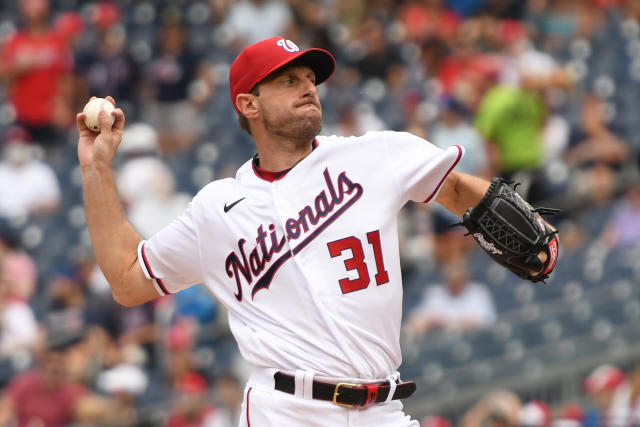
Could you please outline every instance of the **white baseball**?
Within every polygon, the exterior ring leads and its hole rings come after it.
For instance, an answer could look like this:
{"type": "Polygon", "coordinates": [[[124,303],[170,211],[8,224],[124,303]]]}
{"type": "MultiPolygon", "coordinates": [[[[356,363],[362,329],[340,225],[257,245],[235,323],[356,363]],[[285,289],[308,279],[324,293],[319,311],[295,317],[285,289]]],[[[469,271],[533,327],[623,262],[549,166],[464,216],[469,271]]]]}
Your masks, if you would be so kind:
{"type": "Polygon", "coordinates": [[[110,115],[111,119],[111,125],[113,125],[115,118],[111,113],[115,108],[112,103],[107,100],[103,98],[93,98],[84,107],[83,111],[86,115],[84,121],[86,126],[91,130],[98,133],[100,129],[98,117],[100,110],[104,110],[110,115]]]}

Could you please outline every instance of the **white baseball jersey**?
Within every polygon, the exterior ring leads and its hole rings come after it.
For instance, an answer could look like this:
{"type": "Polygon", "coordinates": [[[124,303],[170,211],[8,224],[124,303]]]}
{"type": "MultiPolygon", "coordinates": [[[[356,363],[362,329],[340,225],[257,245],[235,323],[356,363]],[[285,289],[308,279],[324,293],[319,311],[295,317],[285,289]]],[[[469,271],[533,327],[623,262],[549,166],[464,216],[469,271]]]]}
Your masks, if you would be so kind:
{"type": "Polygon", "coordinates": [[[251,160],[238,169],[236,179],[229,178],[212,182],[200,191],[183,214],[159,233],[139,245],[138,254],[141,266],[161,294],[173,293],[197,283],[204,283],[228,309],[230,327],[244,359],[259,367],[311,371],[324,376],[370,379],[384,378],[399,367],[401,360],[399,341],[402,300],[402,289],[397,230],[397,213],[408,200],[427,202],[435,197],[446,177],[463,155],[463,149],[457,145],[443,150],[409,133],[371,132],[359,137],[317,137],[314,150],[286,173],[272,180],[265,179],[251,160]]]}

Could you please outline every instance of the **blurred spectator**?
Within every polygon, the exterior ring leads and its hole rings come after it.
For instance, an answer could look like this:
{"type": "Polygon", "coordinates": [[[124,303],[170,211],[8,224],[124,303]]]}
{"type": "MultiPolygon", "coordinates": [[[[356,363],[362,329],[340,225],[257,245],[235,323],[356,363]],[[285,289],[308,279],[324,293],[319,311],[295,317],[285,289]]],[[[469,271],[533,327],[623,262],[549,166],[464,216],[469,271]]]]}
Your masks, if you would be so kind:
{"type": "Polygon", "coordinates": [[[127,48],[127,34],[125,28],[120,22],[121,16],[120,11],[115,3],[102,1],[91,4],[89,20],[97,40],[79,53],[76,59],[77,67],[78,89],[82,94],[77,97],[86,100],[91,96],[103,97],[110,96],[117,100],[119,106],[127,111],[134,108],[134,102],[139,95],[140,70],[129,54],[127,48]]]}
{"type": "Polygon", "coordinates": [[[337,5],[321,0],[287,0],[290,6],[294,15],[295,23],[290,27],[292,35],[291,40],[297,40],[302,45],[323,48],[330,51],[337,52],[338,48],[335,43],[330,30],[333,24],[335,17],[334,11],[337,5]]]}
{"type": "Polygon", "coordinates": [[[518,427],[551,427],[552,417],[551,411],[548,405],[541,401],[536,400],[523,405],[520,411],[518,419],[518,427]]]}
{"type": "Polygon", "coordinates": [[[630,389],[624,372],[618,368],[608,364],[596,367],[583,382],[583,389],[595,406],[592,410],[588,412],[585,418],[584,427],[590,427],[603,426],[610,427],[627,425],[629,417],[629,405],[630,389]]]}
{"type": "MultiPolygon", "coordinates": [[[[503,54],[503,62],[499,77],[499,83],[527,88],[540,92],[547,104],[551,104],[552,94],[555,89],[555,98],[558,98],[558,88],[566,88],[569,84],[569,73],[557,66],[552,56],[535,48],[531,38],[532,31],[527,31],[529,27],[518,21],[510,20],[504,20],[497,25],[496,37],[499,49],[503,54]]],[[[550,105],[545,122],[542,137],[544,162],[558,161],[563,156],[568,144],[569,124],[563,114],[555,113],[550,105]]]]}
{"type": "Polygon", "coordinates": [[[423,418],[420,424],[420,427],[453,427],[453,424],[445,418],[438,416],[428,416],[423,418]]]}
{"type": "Polygon", "coordinates": [[[462,20],[459,14],[449,8],[445,7],[445,2],[439,1],[425,1],[415,0],[407,2],[398,13],[399,20],[403,25],[406,32],[405,39],[417,43],[422,43],[431,38],[436,37],[449,40],[462,20]]]}
{"type": "MultiPolygon", "coordinates": [[[[67,11],[58,14],[53,24],[53,30],[64,44],[68,47],[71,53],[75,64],[76,58],[81,49],[89,43],[87,36],[86,25],[83,16],[77,12],[67,11]]],[[[69,89],[70,93],[69,100],[69,104],[72,112],[78,111],[82,109],[87,101],[87,95],[80,79],[75,78],[78,72],[74,72],[74,77],[69,84],[69,89]]]]}
{"type": "Polygon", "coordinates": [[[460,424],[461,427],[478,427],[487,425],[494,427],[516,427],[518,424],[518,418],[521,407],[520,399],[513,392],[506,390],[497,390],[491,392],[477,403],[464,414],[460,424]]]}
{"type": "Polygon", "coordinates": [[[17,230],[12,227],[6,219],[0,218],[0,276],[7,284],[13,293],[27,301],[33,294],[36,288],[38,276],[37,267],[32,257],[21,249],[20,238],[17,230]]]}
{"type": "Polygon", "coordinates": [[[102,371],[97,378],[97,385],[100,390],[110,396],[113,402],[112,408],[113,412],[110,414],[109,421],[114,425],[123,426],[135,426],[139,427],[142,425],[137,413],[136,406],[136,397],[144,393],[147,387],[149,380],[147,374],[139,367],[131,364],[123,363],[102,371]]]}
{"type": "Polygon", "coordinates": [[[553,427],[582,427],[585,415],[584,411],[580,405],[574,404],[565,404],[559,411],[558,415],[554,421],[553,427]]]}
{"type": "Polygon", "coordinates": [[[225,424],[216,423],[218,412],[217,408],[208,403],[208,391],[209,387],[207,381],[202,375],[195,373],[188,373],[181,378],[176,385],[175,390],[176,393],[175,402],[169,414],[165,427],[194,427],[198,426],[217,427],[225,426],[225,424]]]}
{"type": "Polygon", "coordinates": [[[93,298],[87,305],[85,312],[88,325],[100,325],[118,345],[136,352],[140,352],[143,359],[151,358],[153,363],[155,356],[155,337],[157,326],[154,320],[154,306],[149,303],[134,307],[127,308],[118,304],[112,299],[98,297],[93,298]]]}
{"type": "Polygon", "coordinates": [[[172,171],[157,155],[159,149],[158,144],[158,133],[149,125],[145,123],[135,123],[125,129],[119,155],[124,155],[125,159],[118,171],[117,182],[118,191],[123,201],[129,219],[139,233],[145,237],[151,236],[177,217],[186,208],[191,198],[188,194],[175,192],[176,182],[172,171]]]}
{"type": "Polygon", "coordinates": [[[616,202],[613,213],[609,219],[600,238],[609,248],[623,247],[622,248],[632,247],[640,243],[640,184],[634,182],[626,191],[623,199],[616,202]]]}
{"type": "Polygon", "coordinates": [[[215,87],[214,74],[208,62],[199,60],[199,56],[188,50],[186,42],[186,29],[180,21],[180,16],[169,15],[159,29],[159,45],[156,53],[144,70],[146,87],[150,98],[146,102],[142,115],[158,132],[161,151],[167,155],[190,148],[204,131],[205,124],[200,112],[213,93],[215,87]]]}
{"type": "Polygon", "coordinates": [[[84,20],[80,14],[73,12],[63,12],[57,16],[53,24],[53,28],[57,35],[71,48],[73,48],[84,33],[86,26],[84,20]]]}
{"type": "Polygon", "coordinates": [[[8,87],[10,99],[15,109],[17,120],[30,134],[35,142],[47,145],[58,143],[60,139],[59,129],[65,129],[72,123],[74,118],[70,103],[72,98],[72,71],[73,65],[71,53],[67,45],[48,24],[49,12],[49,0],[19,0],[19,6],[23,27],[12,36],[2,48],[0,55],[0,77],[8,87]]]}
{"type": "Polygon", "coordinates": [[[526,26],[519,21],[505,20],[497,24],[497,39],[498,46],[504,56],[499,76],[499,83],[533,89],[546,89],[549,84],[558,80],[556,85],[563,83],[564,73],[558,67],[554,59],[549,53],[536,49],[531,39],[532,31],[528,31],[526,26]]]}
{"type": "Polygon", "coordinates": [[[629,376],[630,394],[629,402],[630,412],[630,422],[634,425],[640,425],[640,365],[638,363],[632,371],[629,376]]]}
{"type": "Polygon", "coordinates": [[[172,388],[178,387],[182,380],[191,373],[196,371],[196,361],[192,351],[194,346],[193,325],[188,319],[180,319],[169,328],[164,338],[167,362],[167,374],[169,382],[169,386],[172,388]]]}
{"type": "Polygon", "coordinates": [[[35,158],[35,151],[31,144],[31,137],[24,129],[17,127],[10,127],[3,135],[2,157],[0,161],[0,217],[6,217],[53,212],[57,208],[60,201],[60,190],[57,178],[50,166],[35,158]]]}
{"type": "Polygon", "coordinates": [[[326,132],[327,135],[352,136],[359,136],[364,134],[365,132],[386,129],[386,125],[375,112],[371,106],[362,104],[357,106],[350,103],[341,108],[337,125],[334,127],[329,127],[326,132]]]}
{"type": "Polygon", "coordinates": [[[362,79],[376,78],[386,82],[391,73],[396,69],[402,67],[402,62],[397,48],[391,45],[385,34],[385,25],[381,18],[370,16],[365,19],[357,30],[356,37],[357,54],[355,55],[353,64],[360,74],[362,79]]]}
{"type": "Polygon", "coordinates": [[[487,177],[491,176],[488,165],[484,142],[481,136],[468,120],[470,113],[463,104],[454,97],[443,97],[441,105],[442,110],[439,119],[433,126],[429,133],[429,141],[438,146],[444,149],[453,145],[458,145],[465,148],[465,154],[456,169],[457,170],[464,173],[487,177]]]}
{"type": "Polygon", "coordinates": [[[584,4],[591,2],[575,2],[571,0],[556,0],[547,2],[547,8],[539,24],[539,29],[543,36],[544,46],[545,51],[556,53],[560,53],[570,41],[574,35],[578,32],[580,12],[584,4]]]}
{"type": "Polygon", "coordinates": [[[238,39],[238,45],[245,45],[254,43],[264,39],[278,35],[282,36],[287,39],[290,28],[293,22],[290,8],[286,2],[279,0],[238,0],[232,4],[228,11],[226,22],[234,32],[238,39]]]}
{"type": "Polygon", "coordinates": [[[185,290],[187,292],[181,292],[174,295],[175,309],[175,316],[180,317],[185,317],[195,319],[200,326],[206,325],[215,321],[218,313],[218,306],[216,300],[208,289],[201,285],[197,285],[185,290]]]}
{"type": "Polygon", "coordinates": [[[416,268],[420,269],[431,265],[437,258],[433,256],[436,248],[434,247],[432,227],[432,211],[428,205],[420,204],[407,204],[400,212],[398,219],[399,243],[402,267],[403,271],[411,272],[416,268]]]}
{"type": "Polygon", "coordinates": [[[594,96],[588,95],[582,105],[580,120],[580,128],[573,131],[570,137],[570,145],[566,159],[568,164],[577,168],[578,172],[574,180],[574,192],[578,196],[585,197],[594,202],[606,202],[610,200],[618,184],[620,173],[629,159],[630,150],[627,143],[607,126],[605,103],[594,96]]]}
{"type": "Polygon", "coordinates": [[[497,315],[491,294],[485,286],[471,280],[465,263],[460,261],[454,261],[443,267],[444,284],[431,285],[426,290],[422,300],[410,316],[407,327],[415,334],[422,334],[433,328],[441,328],[455,330],[473,330],[487,327],[495,322],[497,315]]]}
{"type": "Polygon", "coordinates": [[[24,296],[17,290],[13,288],[11,279],[3,269],[0,269],[0,359],[5,358],[19,354],[22,349],[31,352],[39,342],[38,324],[35,316],[33,310],[24,296]]]}
{"type": "Polygon", "coordinates": [[[85,288],[84,325],[87,330],[92,341],[92,351],[98,359],[109,358],[108,367],[121,362],[121,351],[126,353],[125,361],[129,363],[137,363],[148,362],[150,367],[155,365],[158,349],[156,343],[156,335],[158,327],[155,321],[155,305],[150,303],[128,308],[120,305],[114,301],[107,282],[94,259],[82,266],[82,287],[85,288]]]}
{"type": "Polygon", "coordinates": [[[215,399],[219,406],[214,414],[210,417],[209,422],[205,425],[208,427],[234,427],[239,425],[243,395],[243,388],[240,382],[236,376],[231,374],[225,374],[216,379],[214,386],[214,391],[215,399]]]}
{"type": "Polygon", "coordinates": [[[488,87],[494,83],[498,72],[502,64],[495,55],[485,53],[477,46],[481,34],[479,20],[468,20],[462,22],[456,29],[448,44],[450,51],[448,55],[437,63],[436,75],[445,95],[454,96],[470,110],[475,111],[488,87]]]}
{"type": "MultiPolygon", "coordinates": [[[[131,201],[127,210],[127,216],[138,232],[144,237],[151,236],[181,214],[187,206],[191,198],[188,194],[175,192],[175,179],[171,170],[160,159],[147,158],[143,167],[135,172],[139,180],[151,183],[143,197],[131,201]]],[[[143,163],[141,159],[137,162],[139,167],[143,163]]],[[[122,168],[132,170],[126,165],[122,168]]]]}
{"type": "Polygon", "coordinates": [[[73,421],[82,421],[82,417],[86,415],[77,411],[83,398],[90,396],[86,387],[69,379],[67,373],[67,362],[64,349],[58,348],[50,348],[41,354],[39,360],[39,367],[15,376],[3,392],[0,404],[0,425],[12,425],[29,426],[36,425],[49,427],[69,425],[73,421]]]}
{"type": "Polygon", "coordinates": [[[494,169],[507,176],[523,169],[528,170],[534,169],[542,164],[542,148],[540,134],[544,120],[545,109],[543,101],[539,94],[526,92],[514,86],[496,86],[487,92],[483,99],[476,116],[475,124],[485,139],[497,148],[497,157],[494,161],[494,169]]]}
{"type": "Polygon", "coordinates": [[[154,183],[148,179],[148,173],[138,177],[138,171],[142,169],[146,169],[145,165],[149,159],[153,159],[153,163],[162,162],[158,158],[160,154],[158,133],[152,126],[144,122],[134,122],[126,126],[123,132],[123,137],[117,155],[120,159],[121,165],[118,171],[117,186],[118,191],[125,207],[144,197],[148,188],[154,183]]]}
{"type": "MultiPolygon", "coordinates": [[[[483,136],[494,148],[490,152],[490,164],[492,169],[505,179],[523,182],[528,189],[533,180],[537,181],[543,178],[540,168],[544,159],[542,136],[546,111],[543,100],[539,93],[525,90],[514,86],[503,85],[494,87],[487,92],[481,103],[475,119],[475,125],[483,136]]],[[[532,195],[526,193],[524,197],[531,201],[532,195]]]]}
{"type": "Polygon", "coordinates": [[[75,336],[81,334],[85,327],[85,315],[86,305],[83,285],[78,279],[73,271],[68,268],[58,268],[44,288],[49,292],[47,312],[44,320],[48,330],[55,331],[56,334],[64,336],[75,336]]]}
{"type": "Polygon", "coordinates": [[[525,197],[533,203],[551,195],[551,188],[543,168],[546,158],[543,136],[548,114],[545,93],[552,88],[569,88],[572,82],[567,71],[557,66],[552,58],[547,54],[534,49],[523,27],[514,22],[509,30],[505,29],[504,52],[505,56],[500,79],[501,83],[487,91],[480,102],[475,120],[475,126],[490,145],[489,158],[492,168],[507,180],[515,180],[522,183],[525,197]]]}

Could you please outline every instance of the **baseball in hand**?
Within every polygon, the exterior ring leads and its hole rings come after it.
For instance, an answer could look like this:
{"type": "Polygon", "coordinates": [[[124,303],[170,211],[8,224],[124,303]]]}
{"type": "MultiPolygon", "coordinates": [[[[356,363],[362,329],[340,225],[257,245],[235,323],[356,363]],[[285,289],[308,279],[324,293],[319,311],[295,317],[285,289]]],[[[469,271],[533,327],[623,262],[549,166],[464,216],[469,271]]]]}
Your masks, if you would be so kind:
{"type": "Polygon", "coordinates": [[[111,125],[113,125],[115,118],[111,113],[115,108],[112,103],[107,100],[103,98],[93,98],[84,107],[83,111],[86,115],[84,120],[86,127],[95,132],[99,132],[100,130],[99,122],[98,117],[100,110],[104,110],[110,115],[111,119],[111,125]]]}

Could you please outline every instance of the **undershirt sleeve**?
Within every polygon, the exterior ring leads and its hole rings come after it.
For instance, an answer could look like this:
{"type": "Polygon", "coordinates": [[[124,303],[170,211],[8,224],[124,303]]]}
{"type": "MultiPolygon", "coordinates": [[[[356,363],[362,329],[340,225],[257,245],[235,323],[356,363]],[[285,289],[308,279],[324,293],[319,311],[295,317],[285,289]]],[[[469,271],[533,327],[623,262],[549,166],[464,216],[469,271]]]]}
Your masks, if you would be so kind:
{"type": "Polygon", "coordinates": [[[159,294],[164,295],[177,292],[190,286],[203,282],[203,277],[199,243],[194,218],[193,201],[180,216],[148,240],[141,241],[138,246],[138,260],[146,277],[152,280],[159,294]]]}

